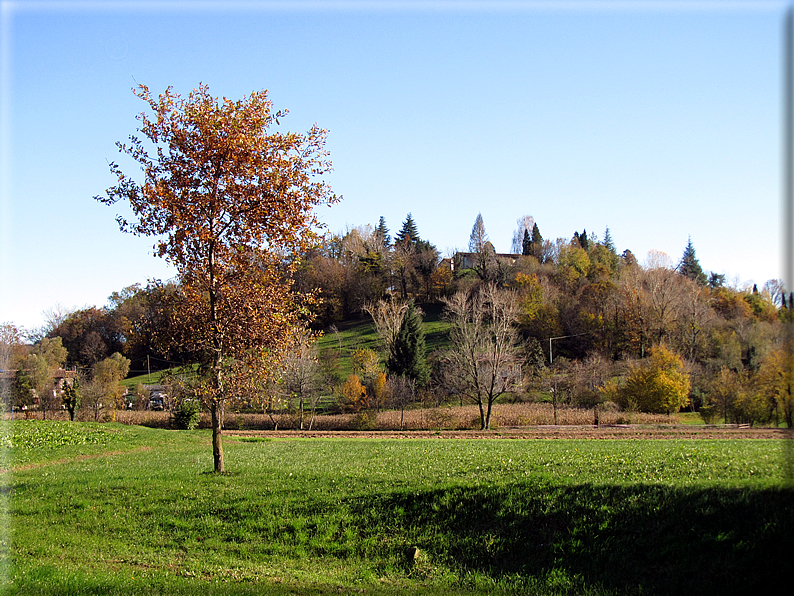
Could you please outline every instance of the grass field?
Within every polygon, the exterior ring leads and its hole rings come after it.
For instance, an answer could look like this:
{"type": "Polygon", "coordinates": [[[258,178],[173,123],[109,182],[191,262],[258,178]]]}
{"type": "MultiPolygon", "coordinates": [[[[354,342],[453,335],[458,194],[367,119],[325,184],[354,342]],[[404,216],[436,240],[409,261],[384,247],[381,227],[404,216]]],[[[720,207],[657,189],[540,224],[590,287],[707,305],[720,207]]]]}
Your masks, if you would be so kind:
{"type": "Polygon", "coordinates": [[[350,439],[226,440],[227,476],[212,475],[210,436],[206,431],[178,432],[110,424],[20,421],[3,424],[0,439],[9,472],[1,475],[6,534],[2,537],[3,589],[7,594],[452,594],[592,594],[773,593],[787,582],[794,545],[794,490],[790,481],[791,441],[373,440],[350,439]]]}

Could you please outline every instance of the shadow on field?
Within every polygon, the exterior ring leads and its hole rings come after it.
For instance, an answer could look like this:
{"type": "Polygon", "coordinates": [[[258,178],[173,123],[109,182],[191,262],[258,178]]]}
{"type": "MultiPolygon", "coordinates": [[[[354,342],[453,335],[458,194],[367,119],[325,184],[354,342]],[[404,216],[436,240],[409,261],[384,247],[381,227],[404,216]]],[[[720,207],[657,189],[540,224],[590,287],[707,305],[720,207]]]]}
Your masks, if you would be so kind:
{"type": "Polygon", "coordinates": [[[389,495],[347,504],[365,535],[368,528],[394,527],[406,541],[426,551],[433,560],[464,571],[473,571],[497,577],[508,574],[541,577],[562,573],[577,582],[621,592],[655,594],[719,593],[779,593],[794,554],[794,489],[747,490],[718,488],[678,488],[652,485],[619,487],[585,485],[547,488],[539,485],[521,484],[389,495]]]}

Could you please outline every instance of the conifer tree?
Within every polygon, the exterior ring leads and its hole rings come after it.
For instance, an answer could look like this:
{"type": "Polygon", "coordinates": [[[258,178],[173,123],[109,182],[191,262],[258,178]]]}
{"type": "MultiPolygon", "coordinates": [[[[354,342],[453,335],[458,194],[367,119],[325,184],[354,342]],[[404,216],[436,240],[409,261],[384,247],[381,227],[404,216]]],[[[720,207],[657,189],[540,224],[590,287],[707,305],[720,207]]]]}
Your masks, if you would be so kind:
{"type": "Polygon", "coordinates": [[[536,257],[540,262],[542,253],[542,247],[543,239],[540,233],[537,223],[535,223],[532,230],[531,245],[531,254],[536,257]]]}
{"type": "Polygon", "coordinates": [[[694,281],[700,286],[705,286],[707,282],[707,278],[700,265],[690,237],[678,267],[678,272],[685,277],[694,281]]]}
{"type": "Polygon", "coordinates": [[[421,312],[411,301],[405,314],[399,331],[393,344],[387,363],[390,374],[407,377],[414,380],[421,385],[426,383],[429,377],[429,369],[426,359],[425,335],[422,325],[422,317],[421,312]]]}
{"type": "Polygon", "coordinates": [[[589,250],[589,241],[586,230],[584,228],[582,233],[578,235],[578,240],[580,245],[582,249],[587,250],[585,251],[589,250]]]}
{"type": "Polygon", "coordinates": [[[402,225],[401,229],[395,238],[395,244],[403,244],[407,241],[408,243],[415,244],[421,240],[418,233],[417,228],[411,213],[409,213],[402,225]]]}
{"type": "Polygon", "coordinates": [[[380,241],[384,248],[388,248],[391,243],[391,239],[388,228],[386,226],[385,218],[381,216],[377,227],[375,231],[376,236],[380,241]]]}
{"type": "Polygon", "coordinates": [[[606,248],[611,252],[616,254],[616,250],[614,244],[609,227],[607,226],[604,234],[603,245],[606,248]]]}
{"type": "Polygon", "coordinates": [[[532,241],[531,236],[529,230],[525,229],[522,244],[522,255],[527,256],[532,255],[532,241]]]}

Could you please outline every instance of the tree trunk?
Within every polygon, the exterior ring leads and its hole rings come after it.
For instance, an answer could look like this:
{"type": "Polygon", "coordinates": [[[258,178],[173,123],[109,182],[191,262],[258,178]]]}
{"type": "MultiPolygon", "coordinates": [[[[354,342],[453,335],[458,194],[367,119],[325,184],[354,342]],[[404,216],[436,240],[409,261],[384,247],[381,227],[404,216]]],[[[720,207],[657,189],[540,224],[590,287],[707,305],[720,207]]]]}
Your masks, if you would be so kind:
{"type": "Polygon", "coordinates": [[[213,445],[214,471],[221,474],[225,473],[224,459],[222,441],[222,431],[220,407],[218,403],[213,402],[211,406],[212,431],[213,437],[213,445]]]}
{"type": "Polygon", "coordinates": [[[489,400],[487,408],[487,412],[483,429],[486,430],[490,430],[490,424],[492,412],[492,401],[489,400]]]}

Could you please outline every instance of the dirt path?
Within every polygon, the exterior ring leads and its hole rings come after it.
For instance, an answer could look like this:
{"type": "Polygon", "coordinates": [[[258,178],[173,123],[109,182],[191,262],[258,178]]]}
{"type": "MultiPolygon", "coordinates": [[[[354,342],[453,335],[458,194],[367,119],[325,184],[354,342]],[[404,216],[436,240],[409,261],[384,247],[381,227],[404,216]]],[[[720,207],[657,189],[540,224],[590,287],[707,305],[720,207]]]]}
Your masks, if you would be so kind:
{"type": "Polygon", "coordinates": [[[659,426],[655,427],[622,425],[618,426],[544,426],[513,428],[503,428],[493,431],[299,431],[292,430],[282,431],[256,431],[230,430],[223,433],[229,437],[298,438],[365,438],[388,439],[636,439],[794,439],[794,433],[783,429],[692,426],[659,426]]]}

